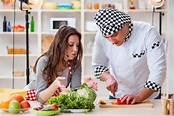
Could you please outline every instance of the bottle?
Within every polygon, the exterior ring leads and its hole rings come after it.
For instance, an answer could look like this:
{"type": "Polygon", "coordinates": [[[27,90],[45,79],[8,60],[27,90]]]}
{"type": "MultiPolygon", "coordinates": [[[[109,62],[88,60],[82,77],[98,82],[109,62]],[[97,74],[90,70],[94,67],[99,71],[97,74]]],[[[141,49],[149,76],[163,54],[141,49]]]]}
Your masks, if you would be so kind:
{"type": "Polygon", "coordinates": [[[7,32],[11,32],[11,25],[9,20],[7,28],[7,32]]]}
{"type": "Polygon", "coordinates": [[[7,25],[6,16],[4,16],[3,25],[3,32],[6,32],[7,30],[7,25]]]}
{"type": "Polygon", "coordinates": [[[34,32],[34,26],[35,28],[34,23],[34,19],[32,15],[30,25],[30,31],[33,32],[34,32]]]}

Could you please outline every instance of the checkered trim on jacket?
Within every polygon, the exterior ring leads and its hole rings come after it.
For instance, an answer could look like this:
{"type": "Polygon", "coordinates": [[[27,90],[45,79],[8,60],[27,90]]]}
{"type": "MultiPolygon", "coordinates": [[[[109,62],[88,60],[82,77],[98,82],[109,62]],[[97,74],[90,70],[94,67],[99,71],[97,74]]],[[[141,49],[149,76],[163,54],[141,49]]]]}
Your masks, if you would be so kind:
{"type": "Polygon", "coordinates": [[[151,48],[153,49],[160,46],[159,45],[160,42],[156,42],[155,44],[154,42],[151,48]]]}
{"type": "Polygon", "coordinates": [[[107,72],[110,70],[105,66],[97,66],[94,71],[94,73],[97,79],[99,79],[102,73],[107,72]]]}
{"type": "Polygon", "coordinates": [[[154,82],[150,81],[146,81],[145,85],[144,86],[145,88],[149,88],[151,90],[160,91],[161,89],[161,87],[157,84],[154,82]]]}

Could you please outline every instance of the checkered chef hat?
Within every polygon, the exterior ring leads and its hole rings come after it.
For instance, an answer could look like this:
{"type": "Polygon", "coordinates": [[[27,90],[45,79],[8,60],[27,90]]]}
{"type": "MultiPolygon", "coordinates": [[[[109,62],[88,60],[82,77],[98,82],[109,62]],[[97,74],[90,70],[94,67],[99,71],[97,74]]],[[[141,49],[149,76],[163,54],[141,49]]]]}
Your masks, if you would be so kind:
{"type": "Polygon", "coordinates": [[[131,17],[128,15],[122,12],[115,9],[110,8],[106,8],[104,9],[100,9],[95,15],[94,20],[98,26],[100,30],[101,31],[103,36],[105,36],[110,35],[115,33],[124,27],[125,24],[131,22],[131,17]]]}

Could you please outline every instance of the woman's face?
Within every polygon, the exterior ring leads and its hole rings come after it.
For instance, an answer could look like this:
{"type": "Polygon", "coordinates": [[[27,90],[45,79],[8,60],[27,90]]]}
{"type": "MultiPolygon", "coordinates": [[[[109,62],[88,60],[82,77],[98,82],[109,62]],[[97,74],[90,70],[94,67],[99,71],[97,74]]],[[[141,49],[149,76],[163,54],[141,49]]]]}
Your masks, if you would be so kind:
{"type": "Polygon", "coordinates": [[[77,57],[78,52],[79,40],[78,36],[76,35],[71,35],[68,39],[68,46],[66,50],[65,51],[65,59],[69,60],[73,60],[76,56],[77,57]]]}
{"type": "Polygon", "coordinates": [[[122,44],[124,41],[129,31],[129,28],[127,27],[129,27],[127,23],[123,28],[116,33],[115,33],[111,35],[105,36],[106,39],[109,40],[109,41],[117,46],[123,45],[122,44]]]}

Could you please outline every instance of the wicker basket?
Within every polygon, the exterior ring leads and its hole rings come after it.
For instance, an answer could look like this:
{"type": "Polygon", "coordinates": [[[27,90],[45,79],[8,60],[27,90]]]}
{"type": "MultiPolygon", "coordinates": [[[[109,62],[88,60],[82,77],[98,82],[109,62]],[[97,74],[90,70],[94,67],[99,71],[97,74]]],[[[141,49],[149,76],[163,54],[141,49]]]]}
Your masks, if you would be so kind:
{"type": "Polygon", "coordinates": [[[6,4],[4,3],[2,8],[5,9],[14,9],[14,3],[10,3],[6,4]]]}
{"type": "Polygon", "coordinates": [[[12,72],[13,76],[24,76],[24,72],[22,71],[16,71],[12,72]]]}
{"type": "Polygon", "coordinates": [[[7,46],[7,50],[8,54],[26,54],[26,49],[24,48],[8,48],[7,46]]]}

